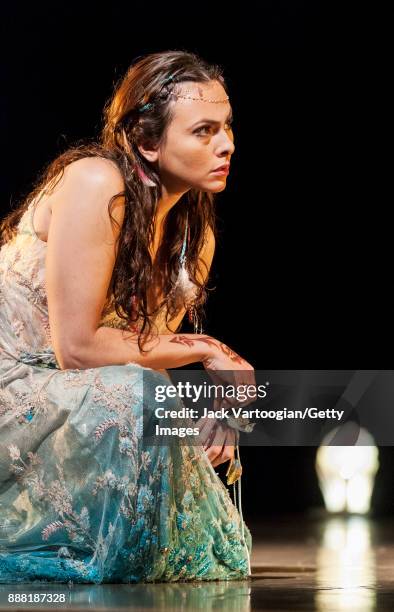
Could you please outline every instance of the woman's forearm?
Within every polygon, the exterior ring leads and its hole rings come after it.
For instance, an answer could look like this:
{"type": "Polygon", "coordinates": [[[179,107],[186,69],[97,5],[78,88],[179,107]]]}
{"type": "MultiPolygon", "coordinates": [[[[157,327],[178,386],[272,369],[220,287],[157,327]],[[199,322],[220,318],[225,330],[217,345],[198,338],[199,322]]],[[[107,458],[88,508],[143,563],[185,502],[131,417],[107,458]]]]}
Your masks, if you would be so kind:
{"type": "Polygon", "coordinates": [[[76,368],[83,369],[108,365],[125,364],[131,362],[154,369],[177,368],[205,359],[213,349],[215,341],[212,337],[201,334],[186,334],[182,333],[166,334],[160,334],[145,343],[142,347],[149,352],[141,353],[138,346],[137,334],[114,328],[102,326],[97,329],[91,341],[75,350],[67,359],[60,360],[62,369],[69,368],[76,368]]]}

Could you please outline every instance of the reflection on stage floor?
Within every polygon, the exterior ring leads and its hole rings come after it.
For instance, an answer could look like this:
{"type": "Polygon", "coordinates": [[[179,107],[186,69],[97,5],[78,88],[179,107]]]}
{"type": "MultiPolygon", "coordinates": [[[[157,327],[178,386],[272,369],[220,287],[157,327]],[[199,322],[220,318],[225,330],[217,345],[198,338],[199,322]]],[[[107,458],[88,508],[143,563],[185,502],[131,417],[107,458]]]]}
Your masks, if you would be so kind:
{"type": "Polygon", "coordinates": [[[364,612],[394,610],[394,521],[390,519],[369,519],[362,516],[325,515],[319,513],[311,516],[295,515],[264,519],[259,523],[246,520],[253,534],[252,578],[240,581],[179,583],[80,585],[76,584],[62,585],[0,585],[0,610],[123,610],[190,610],[246,612],[258,610],[339,612],[344,611],[364,612]],[[54,604],[12,603],[7,601],[9,593],[65,593],[65,603],[54,604]]]}

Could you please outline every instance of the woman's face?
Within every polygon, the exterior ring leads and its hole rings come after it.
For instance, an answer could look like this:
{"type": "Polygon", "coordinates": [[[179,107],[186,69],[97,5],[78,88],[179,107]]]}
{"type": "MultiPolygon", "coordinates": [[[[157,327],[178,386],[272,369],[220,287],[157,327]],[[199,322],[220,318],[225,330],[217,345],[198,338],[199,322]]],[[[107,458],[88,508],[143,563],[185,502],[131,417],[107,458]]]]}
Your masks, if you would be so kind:
{"type": "MultiPolygon", "coordinates": [[[[157,158],[151,161],[155,161],[162,181],[168,192],[177,193],[186,191],[191,188],[208,192],[220,192],[226,187],[227,174],[219,174],[212,172],[218,167],[229,162],[234,150],[234,140],[231,124],[232,119],[231,114],[232,110],[229,101],[215,103],[197,99],[174,98],[173,107],[173,119],[169,125],[164,139],[157,151],[157,158]]],[[[227,94],[220,82],[216,80],[204,83],[185,82],[178,86],[177,93],[195,98],[204,98],[216,100],[225,100],[227,94]]]]}

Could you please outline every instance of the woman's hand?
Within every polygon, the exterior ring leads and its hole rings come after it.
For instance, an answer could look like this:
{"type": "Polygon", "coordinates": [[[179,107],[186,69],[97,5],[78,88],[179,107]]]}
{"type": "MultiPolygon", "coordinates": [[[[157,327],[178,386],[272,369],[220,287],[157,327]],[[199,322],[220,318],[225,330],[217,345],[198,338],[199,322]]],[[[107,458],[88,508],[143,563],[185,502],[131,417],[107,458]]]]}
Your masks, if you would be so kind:
{"type": "Polygon", "coordinates": [[[253,366],[222,342],[216,340],[207,347],[207,351],[202,360],[204,367],[215,384],[225,386],[230,385],[235,389],[240,385],[250,385],[247,399],[240,400],[236,397],[215,397],[213,407],[214,411],[220,408],[227,409],[233,407],[245,406],[255,401],[256,397],[256,383],[255,374],[253,366]]]}
{"type": "MultiPolygon", "coordinates": [[[[247,399],[239,400],[234,392],[235,397],[221,397],[215,396],[213,404],[213,410],[244,406],[256,400],[256,383],[254,369],[248,362],[223,343],[211,337],[201,361],[214,383],[225,388],[231,385],[235,391],[239,385],[251,385],[247,399]]],[[[205,417],[200,419],[194,424],[200,429],[199,438],[213,467],[234,459],[234,452],[238,439],[239,433],[227,424],[226,420],[205,417]]]]}
{"type": "Polygon", "coordinates": [[[199,438],[208,458],[214,467],[233,459],[237,433],[234,429],[228,427],[226,423],[210,418],[205,417],[199,419],[195,424],[200,430],[199,438]]]}

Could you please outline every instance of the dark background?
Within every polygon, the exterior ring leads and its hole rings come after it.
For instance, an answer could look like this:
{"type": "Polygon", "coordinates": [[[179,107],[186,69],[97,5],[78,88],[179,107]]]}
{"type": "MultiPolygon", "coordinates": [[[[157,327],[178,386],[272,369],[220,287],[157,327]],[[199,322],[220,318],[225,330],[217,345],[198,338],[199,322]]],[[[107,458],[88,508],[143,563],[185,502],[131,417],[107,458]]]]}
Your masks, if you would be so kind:
{"type": "MultiPolygon", "coordinates": [[[[390,225],[376,193],[376,185],[365,162],[366,140],[371,129],[365,99],[371,67],[368,34],[357,35],[357,14],[348,22],[343,13],[328,15],[318,2],[310,4],[296,0],[277,1],[236,5],[195,2],[191,4],[118,2],[114,6],[91,3],[58,3],[45,6],[17,3],[3,8],[3,96],[2,103],[3,151],[2,214],[28,192],[42,166],[78,139],[96,135],[100,125],[102,108],[115,82],[137,55],[173,48],[191,50],[224,67],[235,117],[234,126],[236,149],[226,190],[217,197],[219,233],[211,283],[217,287],[208,301],[205,331],[227,343],[258,369],[390,369],[393,362],[390,352],[392,303],[390,299],[390,225]]],[[[241,448],[244,467],[243,490],[245,516],[301,511],[323,504],[314,473],[315,448],[261,448],[241,448]]],[[[381,465],[374,496],[374,513],[391,513],[394,504],[392,447],[381,448],[381,465]]]]}

